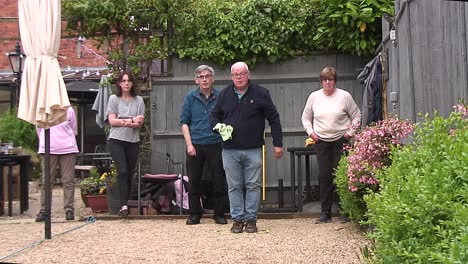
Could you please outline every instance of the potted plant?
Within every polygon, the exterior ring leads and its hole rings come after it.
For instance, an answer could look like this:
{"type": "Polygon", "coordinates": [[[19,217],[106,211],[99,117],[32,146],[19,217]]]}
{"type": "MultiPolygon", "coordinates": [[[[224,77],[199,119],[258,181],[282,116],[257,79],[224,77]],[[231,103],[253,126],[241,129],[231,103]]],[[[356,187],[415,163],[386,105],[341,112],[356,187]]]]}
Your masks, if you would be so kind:
{"type": "Polygon", "coordinates": [[[84,203],[86,207],[91,207],[92,210],[96,212],[101,211],[107,211],[107,199],[105,193],[106,185],[105,181],[101,180],[101,176],[95,168],[94,168],[90,170],[90,175],[86,178],[80,181],[79,185],[82,198],[84,203]],[[105,207],[101,206],[105,203],[105,207]],[[96,206],[96,201],[98,203],[96,206]]]}

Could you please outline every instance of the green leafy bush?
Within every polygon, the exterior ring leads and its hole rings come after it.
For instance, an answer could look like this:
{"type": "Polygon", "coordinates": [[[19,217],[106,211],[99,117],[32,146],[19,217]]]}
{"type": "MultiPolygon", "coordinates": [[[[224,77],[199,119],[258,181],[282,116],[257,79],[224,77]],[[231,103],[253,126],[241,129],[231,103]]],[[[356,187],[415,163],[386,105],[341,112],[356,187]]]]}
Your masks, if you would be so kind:
{"type": "Polygon", "coordinates": [[[343,211],[350,216],[353,221],[358,222],[365,219],[366,205],[363,198],[365,194],[379,191],[380,186],[376,174],[390,164],[391,164],[390,151],[392,147],[400,146],[402,142],[413,130],[413,126],[409,120],[400,120],[395,117],[391,118],[377,122],[357,132],[354,137],[353,142],[347,147],[348,155],[342,157],[336,172],[335,182],[337,186],[337,190],[340,197],[340,203],[343,211]]]}
{"type": "Polygon", "coordinates": [[[209,60],[221,65],[225,65],[235,60],[242,60],[253,66],[262,61],[270,63],[281,62],[291,57],[304,55],[308,56],[317,51],[325,51],[342,52],[366,56],[372,55],[382,39],[381,32],[381,17],[383,13],[393,14],[394,0],[248,0],[242,1],[200,0],[195,2],[192,12],[185,12],[178,15],[176,21],[174,48],[175,52],[182,58],[190,58],[196,60],[209,60]]]}
{"type": "Polygon", "coordinates": [[[0,118],[0,139],[4,142],[13,142],[15,146],[19,146],[33,150],[37,150],[38,146],[38,140],[36,131],[34,125],[20,119],[16,116],[16,112],[12,111],[6,111],[0,118]]]}
{"type": "Polygon", "coordinates": [[[389,167],[378,174],[381,188],[380,192],[371,194],[365,197],[368,209],[368,223],[375,227],[374,232],[370,234],[375,241],[374,260],[380,263],[468,263],[468,143],[467,109],[465,104],[460,112],[451,114],[447,119],[436,114],[432,119],[425,115],[425,121],[416,126],[414,143],[401,149],[393,149],[391,158],[393,162],[389,167]]]}
{"type": "MultiPolygon", "coordinates": [[[[382,40],[380,19],[384,13],[392,14],[394,1],[384,0],[327,0],[325,4],[319,5],[320,9],[316,18],[317,22],[317,27],[314,40],[320,49],[334,49],[360,55],[371,55],[382,40]]],[[[315,2],[323,3],[323,0],[315,0],[315,2]]]]}
{"type": "Polygon", "coordinates": [[[364,196],[367,192],[367,190],[363,189],[355,192],[351,192],[348,187],[348,179],[347,172],[348,162],[347,155],[344,155],[340,160],[339,164],[336,170],[336,176],[335,181],[340,199],[340,203],[341,209],[352,221],[357,223],[364,219],[367,211],[367,207],[364,200],[364,196]]]}
{"type": "Polygon", "coordinates": [[[223,67],[237,60],[244,60],[253,68],[260,62],[277,63],[296,56],[312,56],[319,51],[341,52],[368,56],[372,55],[382,39],[380,19],[383,13],[393,14],[394,0],[237,0],[233,1],[217,0],[135,0],[131,1],[115,0],[63,0],[62,5],[62,12],[67,21],[67,31],[72,34],[79,34],[97,41],[98,46],[107,49],[112,67],[117,70],[128,65],[136,73],[147,73],[151,60],[176,54],[181,58],[188,58],[200,61],[211,61],[223,67]]]}
{"type": "Polygon", "coordinates": [[[38,144],[38,139],[36,131],[35,126],[29,123],[18,118],[15,111],[6,111],[0,118],[0,139],[4,142],[14,142],[15,147],[22,146],[21,154],[30,155],[30,162],[33,168],[31,172],[30,179],[31,180],[39,178],[41,173],[41,161],[39,155],[37,154],[38,144]]]}
{"type": "Polygon", "coordinates": [[[210,60],[222,66],[237,60],[245,60],[251,67],[260,62],[280,62],[292,57],[317,48],[314,40],[316,9],[317,4],[304,0],[274,0],[226,1],[201,0],[194,4],[194,11],[182,13],[178,17],[174,43],[175,52],[182,58],[189,58],[197,60],[210,60]]]}

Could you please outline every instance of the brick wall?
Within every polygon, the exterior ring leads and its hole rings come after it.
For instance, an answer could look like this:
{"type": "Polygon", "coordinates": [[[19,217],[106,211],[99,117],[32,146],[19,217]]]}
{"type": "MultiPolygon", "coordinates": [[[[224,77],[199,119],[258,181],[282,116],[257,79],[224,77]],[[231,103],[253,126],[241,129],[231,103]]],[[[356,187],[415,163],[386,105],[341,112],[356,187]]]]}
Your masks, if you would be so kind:
{"type": "MultiPolygon", "coordinates": [[[[18,0],[0,0],[1,7],[0,12],[0,27],[1,31],[0,38],[0,72],[11,72],[11,69],[8,58],[8,57],[3,54],[14,51],[16,43],[20,41],[20,37],[18,19],[18,13],[17,8],[18,0]]],[[[59,57],[59,63],[62,68],[70,67],[75,68],[77,67],[84,68],[106,67],[106,64],[104,60],[82,48],[82,58],[78,59],[76,54],[77,46],[77,36],[69,36],[64,30],[67,21],[63,21],[62,26],[62,39],[60,44],[59,55],[67,58],[59,57]]],[[[96,48],[92,40],[86,40],[84,44],[100,55],[106,58],[107,56],[96,48]]]]}
{"type": "Polygon", "coordinates": [[[18,15],[17,8],[18,0],[0,0],[1,5],[2,7],[0,11],[0,17],[17,17],[18,15]]]}

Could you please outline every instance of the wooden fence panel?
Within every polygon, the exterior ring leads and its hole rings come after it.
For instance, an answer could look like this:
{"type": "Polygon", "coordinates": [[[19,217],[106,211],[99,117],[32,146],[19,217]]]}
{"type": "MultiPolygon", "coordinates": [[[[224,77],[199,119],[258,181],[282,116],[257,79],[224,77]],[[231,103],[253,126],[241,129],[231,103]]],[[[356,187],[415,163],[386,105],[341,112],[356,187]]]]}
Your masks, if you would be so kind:
{"type": "MultiPolygon", "coordinates": [[[[394,45],[388,37],[388,30],[385,29],[383,50],[388,53],[388,66],[389,72],[388,97],[392,91],[398,93],[398,101],[394,108],[389,100],[388,109],[402,117],[417,121],[419,113],[432,113],[436,110],[445,117],[452,111],[452,107],[460,99],[468,100],[468,2],[456,1],[424,0],[416,0],[410,1],[396,0],[395,5],[395,17],[394,26],[396,33],[396,41],[394,45]]],[[[393,26],[384,24],[383,28],[390,28],[393,26]]]]}
{"type": "MultiPolygon", "coordinates": [[[[251,69],[251,77],[252,81],[269,89],[271,95],[280,115],[283,130],[284,144],[284,157],[276,161],[274,154],[269,126],[266,124],[266,182],[268,187],[276,187],[279,179],[283,179],[285,187],[290,186],[290,162],[287,147],[293,147],[304,146],[306,135],[301,123],[302,111],[310,92],[320,89],[318,74],[321,69],[326,66],[333,66],[337,68],[339,78],[337,86],[350,92],[360,107],[362,102],[363,87],[356,79],[359,69],[365,65],[361,58],[347,55],[318,55],[308,60],[297,58],[282,64],[266,65],[258,65],[255,69],[251,69]]],[[[152,109],[151,115],[152,133],[151,147],[153,151],[168,153],[177,161],[185,162],[185,145],[179,125],[179,118],[182,102],[188,90],[195,88],[193,71],[201,62],[174,60],[174,77],[152,77],[151,103],[152,109]]],[[[222,88],[231,82],[229,68],[214,67],[215,71],[215,84],[216,88],[222,88]]],[[[315,159],[312,160],[313,184],[317,184],[317,168],[315,159]]],[[[152,164],[156,167],[161,165],[152,164]]],[[[266,199],[275,199],[270,197],[266,199]]]]}

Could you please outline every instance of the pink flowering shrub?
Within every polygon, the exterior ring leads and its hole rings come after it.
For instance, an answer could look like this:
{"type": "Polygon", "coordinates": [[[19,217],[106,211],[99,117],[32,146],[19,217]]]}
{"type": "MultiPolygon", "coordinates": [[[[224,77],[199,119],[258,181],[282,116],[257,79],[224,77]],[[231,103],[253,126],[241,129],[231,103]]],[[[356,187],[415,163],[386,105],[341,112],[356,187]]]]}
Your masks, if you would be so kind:
{"type": "Polygon", "coordinates": [[[456,113],[460,113],[462,118],[464,119],[468,118],[468,108],[466,104],[462,101],[454,106],[453,106],[455,114],[456,113]]]}
{"type": "Polygon", "coordinates": [[[348,187],[349,191],[354,192],[365,189],[369,189],[374,191],[378,191],[379,180],[375,177],[376,173],[384,167],[390,165],[390,152],[392,147],[397,147],[401,145],[403,140],[412,132],[414,128],[412,123],[407,120],[400,120],[392,116],[391,118],[377,122],[377,123],[364,129],[356,134],[352,145],[347,147],[349,154],[347,157],[348,164],[346,172],[348,179],[348,187]]]}
{"type": "Polygon", "coordinates": [[[370,192],[375,192],[379,190],[379,181],[376,177],[377,172],[383,169],[391,163],[390,154],[392,148],[400,146],[402,142],[413,130],[413,125],[407,120],[400,120],[393,117],[386,120],[381,121],[358,132],[357,132],[351,145],[345,148],[348,154],[342,157],[335,172],[336,176],[335,181],[340,199],[340,204],[342,211],[348,215],[353,221],[358,222],[366,219],[367,207],[363,197],[370,192]]]}
{"type": "Polygon", "coordinates": [[[427,113],[421,116],[421,120],[415,127],[412,137],[412,142],[398,149],[392,149],[391,156],[392,164],[384,168],[378,173],[381,189],[363,196],[366,207],[365,215],[367,219],[366,224],[373,227],[373,231],[369,235],[373,242],[369,255],[369,263],[468,263],[468,209],[468,172],[467,168],[468,160],[468,107],[462,101],[454,107],[455,111],[447,117],[440,116],[437,112],[431,115],[427,113]]]}

